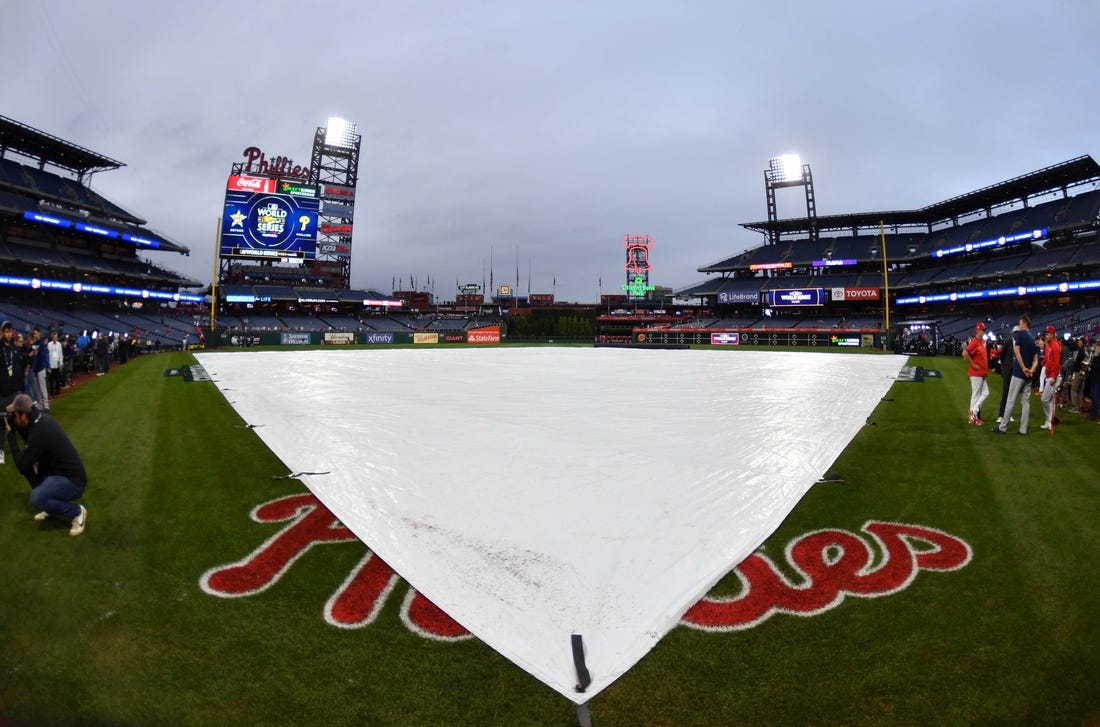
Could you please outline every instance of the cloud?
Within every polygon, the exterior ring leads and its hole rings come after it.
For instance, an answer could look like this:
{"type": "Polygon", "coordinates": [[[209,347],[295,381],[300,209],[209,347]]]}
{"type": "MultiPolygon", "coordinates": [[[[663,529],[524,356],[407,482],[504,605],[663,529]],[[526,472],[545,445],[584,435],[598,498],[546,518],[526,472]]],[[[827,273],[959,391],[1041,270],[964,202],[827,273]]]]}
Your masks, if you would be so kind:
{"type": "MultiPolygon", "coordinates": [[[[94,188],[192,250],[190,258],[160,256],[157,262],[207,282],[225,178],[246,145],[307,161],[314,130],[334,114],[358,122],[363,138],[351,282],[387,290],[394,275],[479,281],[491,249],[498,275],[513,283],[517,245],[524,291],[529,259],[537,293],[556,275],[559,299],[590,301],[624,275],[622,237],[629,232],[654,235],[652,282],[679,287],[704,277],[695,268],[763,241],[738,224],[766,218],[762,172],[773,154],[798,150],[813,167],[819,214],[919,207],[1091,151],[1097,112],[1093,77],[1100,54],[1089,30],[1098,26],[1097,5],[1062,0],[1037,9],[1025,2],[917,5],[772,3],[743,9],[728,3],[486,3],[469,6],[443,2],[371,3],[149,4],[116,0],[79,4],[51,0],[8,7],[0,38],[10,58],[26,59],[7,68],[0,82],[8,116],[127,163],[124,169],[95,176],[94,188]]],[[[805,214],[798,196],[780,200],[782,217],[805,214]]]]}

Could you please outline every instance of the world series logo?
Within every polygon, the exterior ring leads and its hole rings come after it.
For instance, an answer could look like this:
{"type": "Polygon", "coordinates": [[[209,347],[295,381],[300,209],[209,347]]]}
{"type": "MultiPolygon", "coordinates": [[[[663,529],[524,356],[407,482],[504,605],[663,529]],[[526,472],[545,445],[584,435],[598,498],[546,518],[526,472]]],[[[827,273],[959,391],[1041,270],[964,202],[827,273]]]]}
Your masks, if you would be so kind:
{"type": "Polygon", "coordinates": [[[318,202],[314,199],[238,191],[227,191],[222,242],[223,254],[234,254],[235,249],[297,252],[302,250],[303,245],[308,245],[311,251],[317,232],[318,202]]]}

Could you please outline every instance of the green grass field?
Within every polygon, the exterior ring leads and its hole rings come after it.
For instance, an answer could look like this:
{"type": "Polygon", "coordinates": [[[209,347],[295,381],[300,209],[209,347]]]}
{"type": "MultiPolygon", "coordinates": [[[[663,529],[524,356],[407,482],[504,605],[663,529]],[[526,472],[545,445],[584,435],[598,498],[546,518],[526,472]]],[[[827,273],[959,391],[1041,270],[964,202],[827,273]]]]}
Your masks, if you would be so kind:
{"type": "MultiPolygon", "coordinates": [[[[312,546],[269,588],[253,595],[220,599],[199,588],[203,573],[244,559],[286,525],[248,517],[259,504],[307,491],[298,481],[271,479],[288,471],[243,424],[212,384],[164,376],[164,370],[193,362],[189,353],[144,356],[67,393],[55,403],[54,413],[82,452],[92,480],[84,500],[90,514],[85,534],[70,539],[66,523],[34,523],[25,484],[9,460],[0,471],[0,725],[314,725],[572,725],[574,706],[475,639],[442,642],[417,635],[400,617],[408,586],[398,583],[370,625],[339,629],[324,620],[325,605],[367,552],[358,541],[312,546]]],[[[783,554],[789,542],[816,531],[845,531],[872,545],[862,526],[872,520],[941,530],[971,546],[973,559],[957,570],[919,570],[903,588],[877,597],[850,597],[812,615],[773,614],[752,627],[716,632],[678,626],[644,660],[590,703],[596,725],[985,724],[1099,724],[1100,715],[1100,586],[1093,570],[1100,557],[1100,426],[1068,413],[1053,438],[1038,428],[1042,414],[1033,399],[1031,435],[997,437],[965,423],[969,389],[962,361],[931,357],[912,362],[942,372],[944,378],[897,384],[832,469],[844,482],[815,485],[762,550],[794,586],[801,578],[783,554]]],[[[737,596],[741,580],[731,573],[712,594],[737,596]]],[[[984,413],[990,425],[1001,388],[998,378],[984,413]]],[[[886,559],[876,548],[872,570],[886,559]]]]}

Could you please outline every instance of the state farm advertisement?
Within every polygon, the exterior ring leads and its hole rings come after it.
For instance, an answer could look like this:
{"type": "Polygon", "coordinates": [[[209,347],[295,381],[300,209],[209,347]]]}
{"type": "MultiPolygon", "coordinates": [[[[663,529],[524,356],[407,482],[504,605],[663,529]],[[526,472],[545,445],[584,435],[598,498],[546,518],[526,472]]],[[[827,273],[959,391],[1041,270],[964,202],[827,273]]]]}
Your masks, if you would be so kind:
{"type": "Polygon", "coordinates": [[[470,330],[467,333],[467,343],[472,344],[498,344],[501,342],[500,329],[498,325],[470,330]]]}
{"type": "Polygon", "coordinates": [[[880,300],[880,289],[876,287],[848,287],[844,288],[832,288],[832,301],[876,301],[880,300]]]}

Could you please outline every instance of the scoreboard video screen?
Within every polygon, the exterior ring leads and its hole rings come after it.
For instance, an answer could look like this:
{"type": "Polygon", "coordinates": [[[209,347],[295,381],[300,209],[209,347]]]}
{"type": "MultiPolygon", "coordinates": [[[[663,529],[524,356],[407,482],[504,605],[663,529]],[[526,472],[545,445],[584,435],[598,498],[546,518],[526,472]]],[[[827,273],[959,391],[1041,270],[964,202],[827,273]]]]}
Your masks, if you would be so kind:
{"type": "Polygon", "coordinates": [[[275,185],[271,179],[231,176],[227,188],[221,233],[220,256],[225,257],[262,259],[315,259],[320,202],[317,187],[299,183],[275,185]]]}

